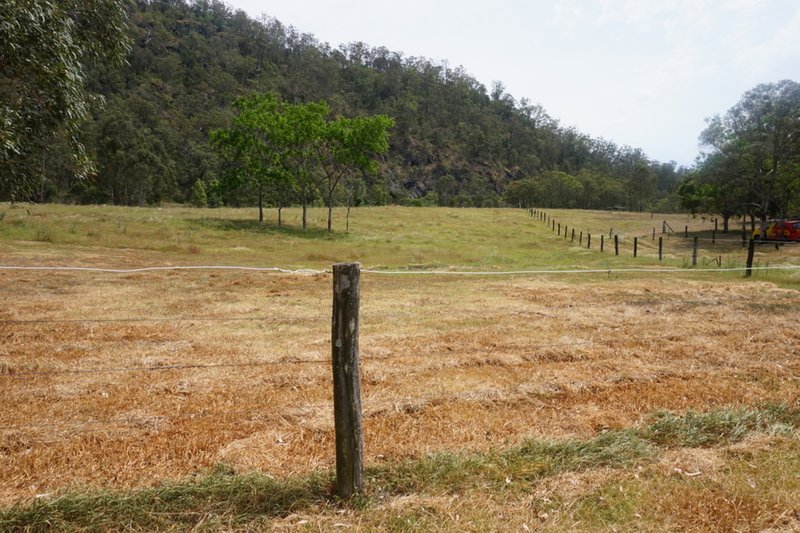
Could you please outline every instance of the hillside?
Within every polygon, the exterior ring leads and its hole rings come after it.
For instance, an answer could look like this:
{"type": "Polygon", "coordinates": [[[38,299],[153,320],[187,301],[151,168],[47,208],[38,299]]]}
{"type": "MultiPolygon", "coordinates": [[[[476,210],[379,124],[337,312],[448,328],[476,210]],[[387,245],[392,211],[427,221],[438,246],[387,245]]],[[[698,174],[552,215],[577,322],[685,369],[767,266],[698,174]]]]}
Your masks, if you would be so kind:
{"type": "MultiPolygon", "coordinates": [[[[455,68],[356,42],[335,49],[275,19],[254,20],[216,0],[139,0],[132,5],[128,23],[133,45],[124,69],[95,68],[89,78],[89,88],[105,97],[106,104],[85,127],[85,144],[98,163],[99,172],[92,183],[75,180],[63,147],[55,144],[42,157],[44,177],[33,199],[144,205],[173,200],[184,202],[197,179],[209,183],[222,173],[221,164],[209,141],[209,131],[229,125],[233,115],[232,104],[235,97],[255,92],[274,92],[287,102],[327,101],[336,116],[386,114],[395,120],[390,152],[382,161],[378,175],[370,177],[358,202],[368,204],[401,203],[459,206],[483,206],[526,203],[532,186],[539,204],[555,207],[603,208],[618,205],[640,210],[662,200],[660,207],[670,207],[664,200],[680,178],[674,164],[651,161],[640,149],[624,147],[565,128],[543,108],[524,98],[517,100],[498,83],[488,90],[460,67],[455,68]],[[536,178],[513,191],[504,197],[511,183],[536,178]]],[[[235,205],[250,202],[245,196],[229,195],[224,202],[235,205]]]]}

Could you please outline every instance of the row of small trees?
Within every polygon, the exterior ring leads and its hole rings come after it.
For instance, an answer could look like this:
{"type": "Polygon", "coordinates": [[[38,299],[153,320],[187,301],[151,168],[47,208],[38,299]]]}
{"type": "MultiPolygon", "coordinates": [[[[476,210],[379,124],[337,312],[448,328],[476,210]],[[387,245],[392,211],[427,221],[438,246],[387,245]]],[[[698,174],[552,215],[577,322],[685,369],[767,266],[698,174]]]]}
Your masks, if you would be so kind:
{"type": "MultiPolygon", "coordinates": [[[[283,207],[295,203],[302,204],[302,224],[304,231],[307,226],[307,208],[317,194],[321,194],[328,209],[327,229],[331,231],[334,194],[344,184],[351,191],[362,175],[377,171],[376,156],[387,151],[389,130],[394,124],[392,119],[383,115],[350,118],[332,117],[330,107],[323,101],[300,104],[283,103],[275,94],[267,93],[238,98],[234,103],[237,113],[230,128],[215,130],[211,135],[213,143],[219,150],[225,162],[225,170],[221,184],[227,190],[247,189],[256,195],[259,209],[259,221],[263,222],[263,209],[266,201],[278,207],[279,219],[283,207]]],[[[348,206],[352,195],[348,195],[348,206]]]]}

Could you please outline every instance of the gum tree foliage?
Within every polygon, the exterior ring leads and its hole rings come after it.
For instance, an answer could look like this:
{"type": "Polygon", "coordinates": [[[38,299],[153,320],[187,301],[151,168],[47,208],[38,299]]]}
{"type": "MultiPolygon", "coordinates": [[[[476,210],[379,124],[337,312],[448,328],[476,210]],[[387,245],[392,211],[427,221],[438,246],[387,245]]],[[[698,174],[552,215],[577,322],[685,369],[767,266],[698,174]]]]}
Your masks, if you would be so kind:
{"type": "Polygon", "coordinates": [[[741,100],[724,115],[711,117],[699,140],[710,150],[699,166],[698,180],[706,184],[711,203],[722,214],[738,213],[750,215],[753,222],[757,216],[764,225],[770,216],[792,216],[791,210],[797,205],[800,194],[800,84],[789,79],[778,82],[759,85],[744,94],[741,100]]]}
{"type": "Polygon", "coordinates": [[[332,118],[330,108],[326,102],[312,102],[305,104],[293,104],[282,102],[276,95],[267,93],[238,98],[234,105],[238,112],[233,121],[233,128],[215,130],[211,136],[228,162],[227,183],[234,188],[245,186],[257,191],[259,208],[259,221],[263,222],[263,206],[266,198],[281,207],[293,199],[299,199],[303,207],[303,229],[307,229],[307,206],[321,193],[328,208],[328,231],[332,230],[332,210],[334,193],[346,178],[377,170],[374,155],[388,151],[388,131],[394,121],[384,116],[345,118],[332,118]]]}
{"type": "Polygon", "coordinates": [[[0,187],[0,194],[13,200],[23,200],[32,197],[41,179],[42,160],[56,137],[65,138],[77,176],[88,176],[93,169],[79,135],[81,122],[88,117],[94,98],[86,87],[86,74],[88,65],[102,62],[122,64],[129,48],[129,42],[125,30],[127,2],[123,0],[0,0],[0,147],[4,172],[0,187]]]}
{"type": "Polygon", "coordinates": [[[211,134],[212,141],[217,146],[226,165],[223,175],[223,187],[229,191],[240,189],[256,194],[259,213],[259,223],[264,221],[263,209],[266,202],[271,202],[278,206],[279,212],[291,200],[297,184],[286,171],[285,160],[290,149],[289,138],[289,121],[281,114],[282,104],[273,94],[260,94],[236,99],[234,106],[238,113],[234,119],[232,128],[215,130],[211,134]]]}
{"type": "Polygon", "coordinates": [[[351,189],[355,178],[363,173],[377,172],[378,166],[374,156],[387,152],[389,148],[389,131],[395,123],[392,119],[383,115],[378,116],[349,118],[342,117],[325,123],[321,131],[321,135],[314,144],[322,173],[319,185],[324,197],[328,209],[327,230],[332,231],[332,210],[334,193],[343,180],[349,178],[351,189]]]}

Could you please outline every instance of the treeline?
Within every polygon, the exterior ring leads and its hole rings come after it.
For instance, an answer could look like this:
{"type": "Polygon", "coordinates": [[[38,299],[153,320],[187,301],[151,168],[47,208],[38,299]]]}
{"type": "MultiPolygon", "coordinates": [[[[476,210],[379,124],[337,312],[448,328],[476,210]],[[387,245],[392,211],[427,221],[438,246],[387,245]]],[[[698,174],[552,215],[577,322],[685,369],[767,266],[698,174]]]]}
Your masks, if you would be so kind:
{"type": "Polygon", "coordinates": [[[770,218],[787,219],[800,217],[800,84],[792,80],[783,80],[776,83],[760,84],[744,94],[740,101],[724,114],[711,117],[700,138],[706,150],[698,164],[680,185],[679,190],[683,206],[693,212],[719,213],[724,219],[724,232],[728,231],[730,219],[735,216],[749,217],[753,229],[758,218],[764,230],[770,218]]]}
{"type": "MultiPolygon", "coordinates": [[[[77,179],[68,143],[55,140],[43,147],[37,175],[29,194],[32,200],[145,205],[168,201],[188,202],[198,181],[213,191],[225,172],[224,162],[210,140],[212,130],[230,127],[235,117],[234,99],[254,93],[272,93],[289,103],[326,101],[335,117],[386,115],[394,120],[388,151],[380,160],[377,171],[365,177],[355,204],[397,203],[454,206],[537,205],[549,207],[672,209],[679,204],[674,189],[684,173],[675,164],[651,161],[641,150],[594,138],[561,125],[540,106],[510,96],[499,82],[488,90],[463,70],[356,42],[335,49],[271,17],[256,21],[216,0],[138,0],[132,3],[127,29],[132,43],[125,68],[93,65],[87,76],[88,88],[106,99],[82,128],[82,141],[97,167],[93,179],[77,179]]],[[[213,203],[241,205],[256,201],[243,190],[219,191],[213,203]]],[[[322,191],[313,201],[322,202],[322,191]]]]}

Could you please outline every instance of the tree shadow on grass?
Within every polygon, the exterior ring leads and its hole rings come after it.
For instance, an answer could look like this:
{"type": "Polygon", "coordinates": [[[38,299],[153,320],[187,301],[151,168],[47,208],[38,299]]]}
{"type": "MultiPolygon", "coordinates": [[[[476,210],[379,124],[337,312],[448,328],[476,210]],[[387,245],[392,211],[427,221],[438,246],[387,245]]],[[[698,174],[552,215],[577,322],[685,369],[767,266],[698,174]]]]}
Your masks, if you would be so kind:
{"type": "Polygon", "coordinates": [[[304,230],[300,227],[285,225],[279,226],[273,222],[265,222],[261,223],[255,220],[202,218],[198,219],[191,219],[187,222],[199,228],[230,232],[244,232],[268,235],[283,235],[314,240],[324,239],[329,240],[337,240],[343,238],[346,234],[334,232],[330,232],[322,228],[310,227],[304,230]]]}
{"type": "Polygon", "coordinates": [[[105,531],[123,528],[138,530],[151,530],[192,528],[201,524],[208,527],[215,519],[222,525],[245,525],[249,523],[281,518],[314,506],[327,505],[335,501],[332,491],[333,483],[330,475],[316,475],[283,481],[258,473],[236,475],[218,471],[196,479],[132,491],[100,491],[92,493],[68,493],[55,498],[17,505],[7,510],[0,510],[0,531],[79,530],[105,531]]]}

